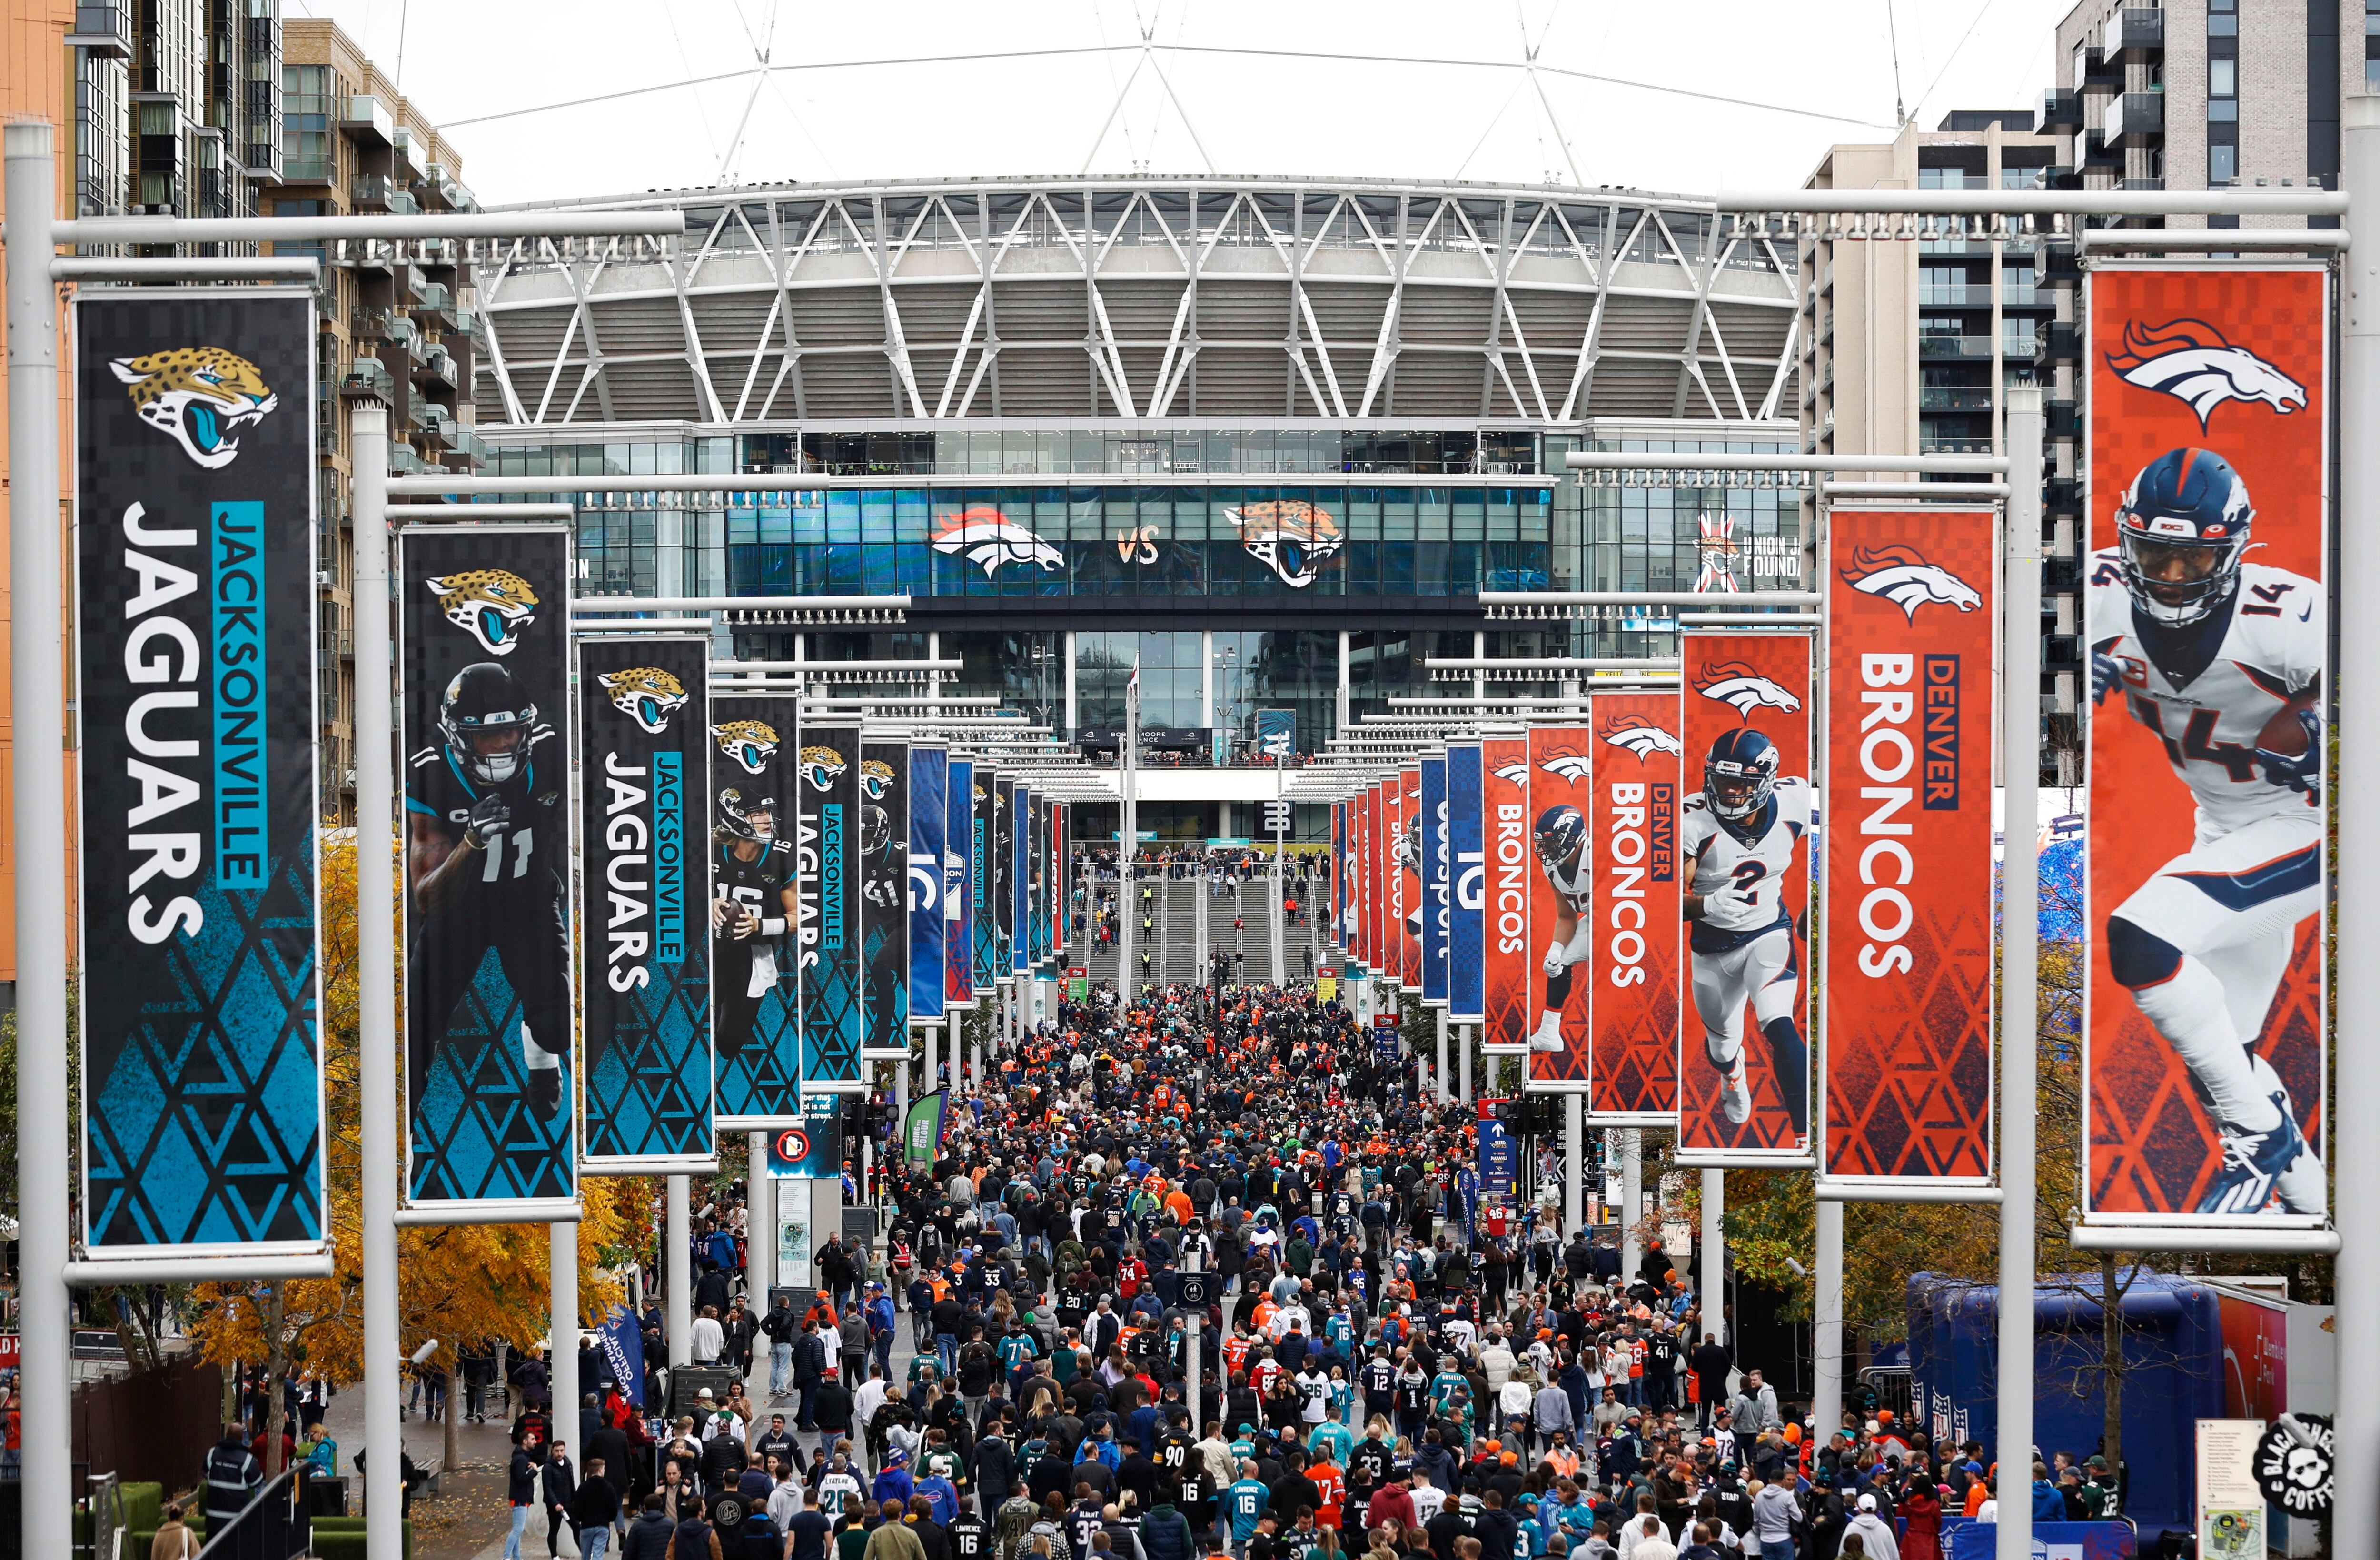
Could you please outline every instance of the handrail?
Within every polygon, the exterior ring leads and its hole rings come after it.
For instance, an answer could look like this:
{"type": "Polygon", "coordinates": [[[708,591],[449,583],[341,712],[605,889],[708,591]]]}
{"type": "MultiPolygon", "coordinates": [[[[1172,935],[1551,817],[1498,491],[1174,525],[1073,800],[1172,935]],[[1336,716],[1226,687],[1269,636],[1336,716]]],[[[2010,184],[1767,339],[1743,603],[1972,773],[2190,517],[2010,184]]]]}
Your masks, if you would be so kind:
{"type": "Polygon", "coordinates": [[[310,1549],[310,1518],[300,1499],[303,1485],[301,1475],[310,1465],[296,1463],[261,1486],[239,1513],[219,1530],[211,1529],[196,1560],[288,1560],[310,1549]]]}

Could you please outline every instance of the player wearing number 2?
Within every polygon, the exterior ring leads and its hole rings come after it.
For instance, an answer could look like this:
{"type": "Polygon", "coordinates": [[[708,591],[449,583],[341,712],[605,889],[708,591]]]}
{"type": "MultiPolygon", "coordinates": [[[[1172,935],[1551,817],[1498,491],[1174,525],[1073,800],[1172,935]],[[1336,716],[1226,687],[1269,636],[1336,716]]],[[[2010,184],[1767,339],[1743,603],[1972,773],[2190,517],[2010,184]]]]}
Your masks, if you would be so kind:
{"type": "Polygon", "coordinates": [[[1693,996],[1704,1029],[1706,1057],[1721,1077],[1721,1106],[1729,1121],[1740,1126],[1751,1117],[1753,1100],[1743,1056],[1745,1005],[1750,1004],[1770,1047],[1775,1078],[1798,1137],[1807,1132],[1807,1048],[1798,1025],[1800,969],[1793,916],[1781,898],[1784,882],[1810,823],[1811,793],[1806,778],[1779,776],[1779,752],[1767,736],[1748,726],[1725,732],[1713,743],[1706,762],[1704,789],[1684,801],[1682,840],[1688,884],[1683,913],[1693,925],[1689,942],[1693,996]]]}
{"type": "Polygon", "coordinates": [[[567,973],[568,945],[560,864],[568,847],[568,820],[562,806],[565,765],[558,736],[503,665],[486,661],[464,667],[443,690],[439,718],[442,741],[414,755],[407,767],[411,902],[408,987],[416,1032],[436,1038],[437,1044],[408,1044],[411,1104],[419,1108],[436,1051],[492,949],[522,1009],[522,1048],[531,1105],[551,1115],[563,1103],[561,1066],[571,1038],[567,973]]]}
{"type": "Polygon", "coordinates": [[[2115,516],[2119,545],[2095,554],[2089,583],[2088,621],[2095,704],[2119,693],[2131,714],[2155,735],[2196,806],[2193,845],[2132,890],[2107,920],[2108,970],[2187,1066],[2216,1116],[2225,1161],[2197,1209],[2202,1213],[2259,1213],[2276,1198],[2289,1213],[2321,1213],[2325,1201],[2323,1168],[2283,1080],[2254,1050],[2290,957],[2297,928],[2323,901],[2320,680],[2325,648],[2325,591],[2319,580],[2247,560],[2253,510],[2244,481],[2220,455],[2189,447],[2169,451],[2142,469],[2115,516]]]}

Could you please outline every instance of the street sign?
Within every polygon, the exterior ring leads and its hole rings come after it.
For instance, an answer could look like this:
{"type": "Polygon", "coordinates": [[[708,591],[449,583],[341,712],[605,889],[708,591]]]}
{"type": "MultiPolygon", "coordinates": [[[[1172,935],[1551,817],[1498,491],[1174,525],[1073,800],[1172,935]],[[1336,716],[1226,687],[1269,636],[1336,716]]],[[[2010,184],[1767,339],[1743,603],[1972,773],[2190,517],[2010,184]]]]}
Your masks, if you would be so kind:
{"type": "Polygon", "coordinates": [[[1211,1303],[1213,1298],[1215,1275],[1205,1273],[1183,1273],[1178,1277],[1180,1303],[1186,1307],[1203,1307],[1211,1303]]]}

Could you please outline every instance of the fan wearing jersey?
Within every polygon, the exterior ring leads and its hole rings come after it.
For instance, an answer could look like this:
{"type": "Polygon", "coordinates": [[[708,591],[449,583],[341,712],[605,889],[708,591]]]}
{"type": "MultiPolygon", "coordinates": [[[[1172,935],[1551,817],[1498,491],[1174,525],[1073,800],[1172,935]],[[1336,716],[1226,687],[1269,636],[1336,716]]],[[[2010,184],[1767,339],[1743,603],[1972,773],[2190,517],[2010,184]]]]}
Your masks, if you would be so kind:
{"type": "Polygon", "coordinates": [[[1563,1047],[1560,1028],[1571,983],[1571,968],[1585,960],[1591,949],[1590,870],[1586,821],[1578,807],[1563,804],[1547,809],[1536,820],[1534,835],[1538,865],[1556,896],[1555,921],[1543,960],[1547,999],[1539,1025],[1530,1037],[1530,1049],[1538,1052],[1560,1052],[1563,1047]]]}
{"type": "Polygon", "coordinates": [[[435,1055],[492,951],[521,1007],[521,1043],[530,1104],[539,1114],[552,1115],[563,1103],[561,1067],[570,1042],[569,948],[560,865],[568,848],[568,821],[562,804],[565,763],[558,736],[504,667],[490,661],[467,666],[447,684],[439,707],[440,742],[413,754],[407,764],[409,923],[408,979],[413,1032],[430,1042],[408,1044],[409,1104],[420,1109],[435,1055]]]}
{"type": "Polygon", "coordinates": [[[762,998],[781,976],[777,953],[795,915],[795,861],[791,847],[774,838],[775,800],[768,796],[747,798],[730,786],[720,791],[713,847],[711,920],[718,1043],[723,1054],[766,1048],[755,1033],[762,998]]]}
{"type": "Polygon", "coordinates": [[[1793,917],[1781,894],[1810,820],[1810,788],[1805,778],[1779,776],[1779,752],[1768,736],[1746,726],[1728,731],[1714,741],[1705,763],[1705,787],[1683,803],[1683,848],[1688,886],[1683,912],[1693,926],[1689,940],[1692,991],[1704,1030],[1706,1057],[1721,1076],[1721,1106],[1729,1122],[1740,1126],[1751,1118],[1753,1101],[1743,1054],[1744,1007],[1749,1003],[1770,1048],[1775,1078],[1797,1137],[1806,1132],[1807,1049],[1798,1025],[1800,969],[1793,917]]]}
{"type": "Polygon", "coordinates": [[[2255,1051],[2301,924],[2323,904],[2322,687],[2326,639],[2324,586],[2300,574],[2247,561],[2254,511],[2244,481],[2219,454],[2186,447],[2165,453],[2141,470],[2116,513],[2118,546],[2095,554],[2089,577],[2088,620],[2095,704],[2119,695],[2127,712],[2155,736],[2195,806],[2193,844],[2132,891],[2109,915],[2105,942],[2109,971],[2187,1066],[2216,1117],[2225,1161],[2196,1210],[2204,1213],[2256,1214],[2276,1199],[2288,1213],[2320,1214],[2325,1204],[2324,1170],[2285,1083],[2255,1051]]]}

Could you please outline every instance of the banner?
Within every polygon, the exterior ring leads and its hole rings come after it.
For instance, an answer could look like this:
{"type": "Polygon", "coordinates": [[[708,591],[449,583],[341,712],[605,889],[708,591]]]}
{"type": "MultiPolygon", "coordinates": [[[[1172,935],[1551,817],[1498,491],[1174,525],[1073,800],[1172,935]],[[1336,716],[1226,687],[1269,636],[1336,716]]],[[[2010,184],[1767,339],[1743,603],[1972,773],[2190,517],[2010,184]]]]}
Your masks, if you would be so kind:
{"type": "Polygon", "coordinates": [[[584,783],[580,788],[581,874],[588,892],[579,935],[585,1090],[585,1166],[589,1173],[650,1174],[716,1158],[707,862],[711,828],[706,699],[710,641],[706,636],[638,636],[577,641],[577,680],[584,783]]]}
{"type": "Polygon", "coordinates": [[[906,897],[909,924],[909,1018],[913,1026],[929,1027],[944,1018],[948,980],[946,939],[950,910],[945,865],[951,765],[947,748],[919,744],[911,748],[906,847],[906,897]]]}
{"type": "Polygon", "coordinates": [[[1330,840],[1327,889],[1330,908],[1328,940],[1331,947],[1342,946],[1345,920],[1345,865],[1347,858],[1345,840],[1345,802],[1335,801],[1329,804],[1330,840]]]}
{"type": "Polygon", "coordinates": [[[1074,939],[1074,917],[1071,864],[1071,815],[1068,803],[1053,799],[1050,809],[1051,835],[1049,852],[1050,896],[1054,920],[1050,957],[1055,963],[1071,948],[1074,939]]]}
{"type": "Polygon", "coordinates": [[[801,1115],[802,1059],[797,984],[798,954],[816,933],[797,884],[796,762],[801,750],[794,700],[782,696],[715,696],[710,701],[711,834],[708,849],[711,985],[718,1124],[722,1129],[761,1129],[801,1115]]]}
{"type": "Polygon", "coordinates": [[[1994,872],[1993,803],[1998,525],[1992,510],[1831,508],[1828,518],[1827,729],[1823,786],[1837,804],[1826,839],[1824,919],[1822,1172],[1828,1178],[1986,1184],[1991,1176],[1994,872]]]}
{"type": "Polygon", "coordinates": [[[1289,762],[1294,756],[1294,737],[1295,713],[1293,709],[1260,709],[1256,712],[1257,751],[1259,762],[1280,764],[1289,762]]]}
{"type": "MultiPolygon", "coordinates": [[[[1589,763],[1587,816],[1593,883],[1602,885],[1600,908],[1593,918],[1586,981],[1573,981],[1564,1027],[1566,1049],[1575,1050],[1577,1025],[1585,1021],[1590,1040],[1588,1111],[1597,1125],[1673,1124],[1677,1115],[1683,932],[1680,847],[1684,746],[1679,734],[1680,700],[1668,694],[1597,694],[1591,703],[1594,745],[1582,749],[1589,763]],[[1590,991],[1586,1014],[1575,1005],[1582,983],[1590,991]]],[[[1580,765],[1549,752],[1546,763],[1575,773],[1580,765]]]]}
{"type": "Polygon", "coordinates": [[[861,872],[863,883],[863,953],[865,1015],[860,1044],[860,1061],[903,1058],[908,1054],[910,932],[907,878],[909,871],[908,822],[912,802],[909,749],[905,742],[868,740],[861,745],[861,872]]]}
{"type": "Polygon", "coordinates": [[[1505,1122],[1493,1113],[1501,1101],[1480,1098],[1476,1124],[1476,1174],[1481,1195],[1506,1198],[1515,1195],[1518,1177],[1519,1147],[1505,1122]]]}
{"type": "Polygon", "coordinates": [[[1016,946],[1018,936],[1016,867],[1019,854],[1016,843],[1017,784],[1012,775],[996,777],[991,786],[991,830],[992,869],[990,884],[993,900],[993,976],[996,984],[1012,980],[1016,970],[1016,946]]]}
{"type": "Polygon", "coordinates": [[[2325,793],[2332,676],[2327,629],[2328,287],[2323,265],[2095,266],[2087,280],[2089,351],[2087,640],[2091,675],[2084,1125],[2086,1222],[2320,1225],[2328,1214],[2321,1147],[2326,1088],[2325,793]]]}
{"type": "Polygon", "coordinates": [[[645,1405],[645,1367],[640,1319],[625,1304],[614,1303],[595,1334],[610,1372],[624,1399],[633,1408],[641,1410],[645,1405]]]}
{"type": "Polygon", "coordinates": [[[407,841],[405,856],[407,1195],[412,1203],[489,1203],[491,1219],[513,1220],[570,1206],[577,1194],[570,883],[568,632],[571,541],[567,527],[538,524],[438,525],[402,528],[395,567],[399,625],[400,719],[407,841]]]}
{"type": "Polygon", "coordinates": [[[804,726],[795,772],[795,864],[798,904],[798,1009],[802,1040],[800,1084],[802,1093],[859,1091],[868,1088],[859,1057],[866,1029],[865,1008],[869,969],[865,955],[865,762],[861,732],[857,725],[804,726]]]}
{"type": "Polygon", "coordinates": [[[1397,778],[1397,986],[1421,996],[1421,764],[1406,764],[1397,778]]]}
{"type": "MultiPolygon", "coordinates": [[[[1590,1005],[1593,977],[1590,820],[1596,816],[1590,781],[1591,729],[1585,724],[1533,725],[1526,739],[1527,789],[1526,796],[1529,913],[1525,958],[1530,1090],[1584,1092],[1590,1078],[1590,1005]]],[[[1645,907],[1631,904],[1632,932],[1640,936],[1645,907]]]]}
{"type": "Polygon", "coordinates": [[[1686,800],[1681,828],[1689,931],[1684,1018],[1679,1043],[1679,1145],[1682,1150],[1749,1164],[1801,1157],[1807,1150],[1808,1074],[1803,943],[1810,897],[1804,837],[1811,823],[1810,640],[1800,632],[1687,630],[1682,634],[1683,737],[1686,760],[1700,769],[1700,788],[1686,800]]]}
{"type": "Polygon", "coordinates": [[[1481,746],[1476,740],[1448,745],[1446,835],[1451,875],[1448,926],[1449,1017],[1453,1021],[1481,1022],[1484,1018],[1484,982],[1485,875],[1483,758],[1481,746]]]}
{"type": "Polygon", "coordinates": [[[1020,977],[1030,973],[1034,961],[1033,900],[1034,817],[1037,807],[1028,786],[1020,780],[1013,788],[1011,798],[1009,901],[1011,908],[1010,972],[1020,977]]]}
{"type": "Polygon", "coordinates": [[[1377,978],[1382,969],[1390,918],[1385,889],[1386,786],[1376,779],[1363,792],[1362,836],[1364,847],[1363,903],[1366,913],[1363,920],[1364,961],[1368,977],[1377,978]]]}
{"type": "Polygon", "coordinates": [[[1530,767],[1526,736],[1488,737],[1483,744],[1483,785],[1486,861],[1483,948],[1484,1021],[1481,1041],[1484,1054],[1527,1054],[1538,1014],[1533,977],[1541,974],[1539,958],[1531,953],[1530,767]]]}
{"type": "Polygon", "coordinates": [[[83,292],[73,301],[75,500],[72,615],[76,648],[79,1041],[83,1150],[79,1237],[89,1257],[222,1256],[225,1278],[239,1277],[237,1255],[318,1251],[326,1242],[319,934],[313,306],[287,288],[83,292]]]}
{"type": "Polygon", "coordinates": [[[937,1089],[912,1103],[904,1127],[903,1141],[904,1162],[907,1168],[915,1172],[930,1173],[941,1141],[947,1102],[945,1094],[937,1089]]]}
{"type": "MultiPolygon", "coordinates": [[[[970,919],[973,931],[973,965],[971,987],[977,1000],[990,1000],[998,975],[997,872],[993,804],[995,775],[987,766],[978,765],[971,788],[970,919]]],[[[1120,894],[1124,914],[1136,913],[1128,884],[1120,894]]]]}
{"type": "Polygon", "coordinates": [[[798,1125],[777,1128],[768,1135],[765,1174],[770,1180],[822,1179],[841,1176],[845,1157],[842,1121],[838,1115],[808,1118],[798,1125]]]}
{"type": "Polygon", "coordinates": [[[975,840],[976,763],[971,760],[953,758],[949,761],[945,816],[942,836],[942,876],[944,914],[944,1008],[965,1010],[974,1007],[977,884],[975,840]]]}
{"type": "Polygon", "coordinates": [[[1446,756],[1442,754],[1423,757],[1420,762],[1421,826],[1419,847],[1423,881],[1421,941],[1422,946],[1422,995],[1425,1005],[1444,1006],[1448,1000],[1447,943],[1451,918],[1446,756]]]}

